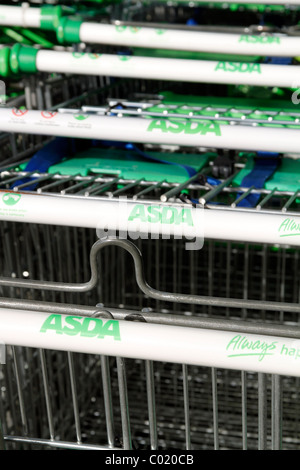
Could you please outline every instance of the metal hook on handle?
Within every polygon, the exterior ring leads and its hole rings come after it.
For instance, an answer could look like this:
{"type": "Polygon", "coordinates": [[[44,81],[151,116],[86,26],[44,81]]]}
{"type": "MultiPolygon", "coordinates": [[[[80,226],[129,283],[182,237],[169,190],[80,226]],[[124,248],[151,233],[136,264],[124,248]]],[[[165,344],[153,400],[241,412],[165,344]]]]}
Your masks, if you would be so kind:
{"type": "Polygon", "coordinates": [[[112,238],[108,238],[103,240],[98,240],[92,247],[90,253],[90,258],[91,276],[89,281],[85,283],[70,283],[43,281],[35,281],[20,279],[0,278],[0,286],[6,286],[24,288],[29,288],[69,292],[85,292],[89,291],[95,287],[99,279],[99,274],[97,270],[97,255],[100,250],[109,245],[121,247],[131,254],[134,262],[136,281],[138,286],[145,295],[150,298],[162,301],[216,307],[238,308],[243,309],[247,308],[251,309],[281,311],[292,312],[299,312],[300,306],[294,303],[290,303],[241,299],[226,298],[166,292],[158,290],[152,287],[146,282],[145,278],[142,255],[140,251],[131,241],[127,240],[112,238]]]}

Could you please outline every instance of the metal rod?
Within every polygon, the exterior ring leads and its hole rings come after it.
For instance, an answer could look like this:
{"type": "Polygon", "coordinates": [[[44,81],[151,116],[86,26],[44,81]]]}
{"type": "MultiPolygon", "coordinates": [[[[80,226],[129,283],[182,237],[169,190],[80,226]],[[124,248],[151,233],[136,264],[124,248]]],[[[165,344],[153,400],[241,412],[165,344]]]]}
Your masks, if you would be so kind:
{"type": "Polygon", "coordinates": [[[299,188],[289,199],[283,207],[282,210],[284,212],[288,211],[287,210],[290,206],[295,200],[297,197],[299,193],[299,188]]]}
{"type": "Polygon", "coordinates": [[[267,422],[267,378],[266,374],[262,373],[258,373],[258,450],[267,450],[267,429],[268,431],[267,422]]]}
{"type": "Polygon", "coordinates": [[[231,175],[231,176],[215,187],[209,191],[204,195],[199,198],[199,203],[203,205],[204,205],[209,201],[211,200],[223,190],[223,188],[224,188],[230,184],[233,179],[234,179],[238,172],[235,173],[231,175]]]}
{"type": "Polygon", "coordinates": [[[99,278],[99,274],[97,270],[97,253],[107,245],[115,245],[123,248],[132,255],[134,261],[136,280],[138,285],[142,292],[151,298],[170,302],[194,304],[199,305],[206,305],[212,307],[245,308],[263,310],[286,311],[299,313],[299,305],[292,303],[238,299],[231,299],[208,296],[200,296],[188,294],[172,293],[157,290],[149,286],[145,279],[142,256],[140,250],[130,241],[122,239],[109,238],[96,241],[91,249],[90,255],[91,277],[89,281],[85,283],[70,283],[43,281],[32,281],[27,279],[7,278],[0,278],[0,285],[4,285],[12,287],[30,288],[50,290],[54,290],[62,292],[87,292],[97,286],[99,278]]]}
{"type": "Polygon", "coordinates": [[[145,188],[133,196],[134,201],[135,200],[142,196],[143,196],[148,193],[152,191],[161,187],[165,182],[165,180],[164,180],[153,184],[145,188]]]}
{"type": "Polygon", "coordinates": [[[272,450],[282,450],[282,378],[277,375],[273,375],[272,378],[272,450]]]}
{"type": "Polygon", "coordinates": [[[189,398],[189,394],[188,373],[188,366],[185,364],[182,365],[183,380],[183,384],[184,404],[185,428],[186,444],[186,450],[191,450],[191,432],[190,419],[189,398]]]}
{"type": "Polygon", "coordinates": [[[246,372],[242,370],[241,374],[242,388],[242,440],[243,450],[247,450],[247,379],[246,372]]]}
{"type": "Polygon", "coordinates": [[[158,450],[157,432],[156,411],[155,394],[154,379],[153,362],[148,360],[145,362],[146,376],[147,390],[148,412],[149,418],[150,440],[150,444],[151,450],[158,450]]]}
{"type": "Polygon", "coordinates": [[[231,207],[235,208],[236,207],[237,207],[239,203],[249,195],[255,187],[256,186],[251,186],[249,189],[240,196],[238,197],[236,201],[231,204],[231,207]]]}
{"type": "Polygon", "coordinates": [[[111,386],[110,370],[109,365],[109,360],[107,356],[101,356],[100,360],[101,362],[101,371],[103,388],[103,392],[105,412],[107,432],[108,443],[110,447],[113,447],[115,440],[114,420],[112,399],[111,386]]]}
{"type": "MultiPolygon", "coordinates": [[[[170,325],[207,329],[212,329],[224,331],[232,331],[251,334],[260,334],[270,336],[286,337],[300,339],[300,327],[296,325],[284,325],[273,323],[262,323],[240,320],[236,320],[190,316],[161,313],[151,311],[151,313],[143,313],[143,316],[148,323],[152,323],[170,325]]],[[[39,312],[84,316],[91,316],[95,311],[94,307],[88,307],[80,305],[64,304],[48,302],[32,301],[0,298],[0,308],[6,308],[39,312]]],[[[118,320],[124,320],[129,315],[137,314],[134,310],[119,309],[111,308],[110,311],[113,317],[118,320]]]]}
{"type": "Polygon", "coordinates": [[[5,445],[4,438],[2,430],[2,424],[0,420],[0,451],[3,450],[5,450],[5,445]]]}
{"type": "Polygon", "coordinates": [[[21,415],[22,424],[25,437],[28,433],[28,425],[26,417],[25,404],[23,391],[22,384],[20,367],[19,360],[16,350],[16,347],[12,346],[12,350],[14,363],[15,367],[16,379],[17,387],[18,391],[19,403],[21,415]]]}
{"type": "Polygon", "coordinates": [[[257,210],[260,210],[271,198],[277,190],[277,187],[276,187],[274,188],[273,188],[271,192],[265,196],[262,200],[256,207],[257,210]]]}
{"type": "Polygon", "coordinates": [[[186,188],[189,184],[198,179],[201,174],[200,172],[199,172],[181,184],[180,184],[166,192],[165,194],[161,195],[160,200],[163,202],[165,202],[172,197],[179,193],[182,189],[186,188]]]}
{"type": "Polygon", "coordinates": [[[212,368],[212,389],[213,409],[213,423],[214,443],[214,450],[219,450],[219,444],[218,423],[218,405],[217,384],[217,372],[215,368],[212,368]]]}
{"type": "Polygon", "coordinates": [[[116,359],[117,365],[118,379],[120,400],[121,414],[122,427],[123,445],[123,450],[132,450],[132,445],[130,423],[127,386],[126,374],[125,359],[118,357],[116,359]]]}
{"type": "Polygon", "coordinates": [[[54,440],[55,435],[54,430],[54,425],[52,409],[50,394],[48,375],[47,370],[46,363],[45,354],[44,350],[40,349],[39,352],[42,368],[42,373],[45,396],[45,397],[47,412],[49,428],[50,440],[54,440]]]}
{"type": "Polygon", "coordinates": [[[105,445],[101,446],[90,444],[80,444],[71,442],[57,441],[51,441],[51,440],[35,438],[19,436],[10,436],[4,435],[5,442],[6,441],[19,442],[23,443],[27,443],[37,445],[41,445],[66,449],[99,450],[116,450],[120,451],[120,448],[112,448],[105,445]]]}
{"type": "Polygon", "coordinates": [[[77,390],[75,372],[73,354],[70,352],[68,352],[68,360],[70,377],[72,396],[73,407],[74,411],[75,427],[76,429],[77,443],[80,444],[82,443],[82,437],[81,432],[80,419],[78,403],[77,390]]]}

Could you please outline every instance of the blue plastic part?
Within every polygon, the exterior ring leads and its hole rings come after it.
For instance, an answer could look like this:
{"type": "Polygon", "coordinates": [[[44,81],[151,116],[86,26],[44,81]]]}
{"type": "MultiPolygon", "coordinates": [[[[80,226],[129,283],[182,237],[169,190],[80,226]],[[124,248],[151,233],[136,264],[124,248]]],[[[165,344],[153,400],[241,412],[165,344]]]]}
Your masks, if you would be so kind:
{"type": "MultiPolygon", "coordinates": [[[[278,153],[268,152],[258,152],[254,167],[250,173],[244,177],[241,183],[241,187],[245,188],[249,188],[253,186],[257,189],[260,189],[264,187],[265,183],[274,173],[278,167],[280,161],[278,153]]],[[[250,194],[240,201],[237,205],[239,207],[255,207],[260,199],[260,194],[250,194]]],[[[239,193],[237,197],[240,197],[242,193],[239,193]]]]}
{"type": "MultiPolygon", "coordinates": [[[[59,137],[47,144],[35,154],[29,161],[23,170],[30,172],[35,171],[40,173],[44,173],[48,171],[49,167],[60,162],[64,158],[76,153],[82,145],[81,139],[72,139],[61,137],[59,137]]],[[[17,187],[32,180],[34,181],[37,178],[23,178],[13,183],[12,188],[17,187]]],[[[25,187],[24,190],[28,191],[32,191],[36,188],[37,184],[33,183],[33,184],[25,187]]],[[[84,141],[83,145],[87,146],[84,141]]]]}

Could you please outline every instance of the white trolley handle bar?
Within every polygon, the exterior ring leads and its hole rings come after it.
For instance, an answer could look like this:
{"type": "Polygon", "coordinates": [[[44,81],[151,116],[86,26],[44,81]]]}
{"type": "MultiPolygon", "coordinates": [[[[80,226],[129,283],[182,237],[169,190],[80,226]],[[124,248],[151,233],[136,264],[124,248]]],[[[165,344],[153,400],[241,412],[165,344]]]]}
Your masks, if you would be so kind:
{"type": "Polygon", "coordinates": [[[2,344],[102,355],[205,366],[295,376],[300,376],[300,340],[282,337],[245,334],[227,331],[219,331],[187,327],[175,326],[90,317],[83,317],[71,315],[41,313],[23,310],[0,309],[0,322],[1,328],[0,339],[2,344]]]}

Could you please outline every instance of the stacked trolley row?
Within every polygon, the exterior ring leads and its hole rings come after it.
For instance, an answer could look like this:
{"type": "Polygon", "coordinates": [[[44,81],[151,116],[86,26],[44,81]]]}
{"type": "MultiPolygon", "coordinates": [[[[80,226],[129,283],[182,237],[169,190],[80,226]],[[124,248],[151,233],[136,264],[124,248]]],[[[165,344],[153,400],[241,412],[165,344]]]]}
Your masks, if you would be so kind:
{"type": "Polygon", "coordinates": [[[194,5],[126,2],[95,11],[88,6],[79,13],[57,9],[40,22],[37,6],[21,5],[20,24],[6,22],[26,43],[6,40],[1,52],[3,81],[10,93],[0,111],[0,127],[3,137],[0,186],[1,274],[0,325],[5,361],[0,370],[0,445],[6,449],[55,448],[110,449],[299,449],[300,437],[298,393],[300,369],[299,314],[299,154],[300,112],[297,106],[298,69],[297,4],[286,10],[260,6],[255,12],[257,22],[271,10],[275,28],[241,26],[233,35],[234,49],[229,49],[230,35],[222,23],[220,11],[252,16],[254,9],[201,5],[202,18],[220,20],[219,28],[181,25],[199,12],[194,5]],[[201,44],[199,50],[165,48],[169,32],[182,32],[182,44],[201,44]],[[105,44],[100,26],[116,31],[105,44]],[[202,36],[202,41],[191,42],[189,34],[202,36]],[[167,14],[175,20],[172,27],[165,24],[167,14]],[[268,41],[255,41],[256,53],[251,38],[272,38],[268,41]],[[164,41],[153,44],[152,32],[164,41]]]}

